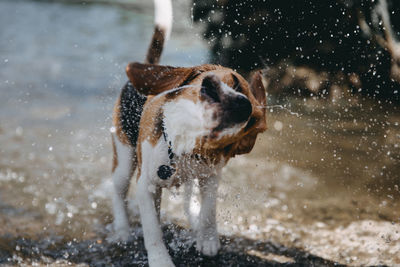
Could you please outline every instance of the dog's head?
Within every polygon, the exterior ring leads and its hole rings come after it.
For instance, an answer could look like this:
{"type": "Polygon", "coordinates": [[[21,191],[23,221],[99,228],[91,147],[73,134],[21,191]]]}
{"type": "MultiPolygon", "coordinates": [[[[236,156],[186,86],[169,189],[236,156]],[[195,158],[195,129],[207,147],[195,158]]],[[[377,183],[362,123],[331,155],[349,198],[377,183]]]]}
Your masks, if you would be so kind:
{"type": "Polygon", "coordinates": [[[199,149],[220,150],[227,157],[250,152],[254,145],[258,133],[263,132],[266,128],[265,106],[266,102],[266,93],[262,81],[261,72],[254,73],[249,83],[239,74],[228,68],[212,65],[205,65],[189,68],[178,68],[148,64],[130,63],[127,68],[127,74],[134,87],[140,92],[146,95],[158,95],[165,92],[165,101],[173,105],[180,100],[190,101],[200,107],[207,115],[203,124],[206,131],[202,131],[202,135],[195,141],[199,149]],[[181,90],[168,90],[181,87],[185,88],[181,90]]]}
{"type": "Polygon", "coordinates": [[[204,137],[205,141],[206,147],[215,148],[223,147],[226,154],[232,155],[247,153],[253,148],[258,133],[263,132],[266,128],[265,107],[264,109],[266,99],[265,92],[261,79],[261,74],[257,73],[253,75],[252,83],[249,84],[243,77],[229,69],[224,68],[207,74],[202,78],[201,87],[199,94],[199,98],[212,113],[215,127],[212,128],[209,135],[204,137]]]}

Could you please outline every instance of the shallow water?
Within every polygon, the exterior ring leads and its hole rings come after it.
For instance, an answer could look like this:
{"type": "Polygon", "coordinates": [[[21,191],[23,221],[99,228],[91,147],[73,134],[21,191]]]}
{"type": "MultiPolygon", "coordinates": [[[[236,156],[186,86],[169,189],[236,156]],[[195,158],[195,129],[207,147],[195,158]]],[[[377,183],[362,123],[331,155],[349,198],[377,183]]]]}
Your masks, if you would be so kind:
{"type": "MultiPolygon", "coordinates": [[[[0,263],[21,264],[62,264],[125,265],[131,260],[140,266],[146,263],[135,201],[130,202],[135,239],[127,245],[110,245],[105,240],[111,218],[109,194],[110,186],[111,149],[109,132],[112,107],[120,89],[125,82],[124,67],[129,61],[142,61],[152,30],[152,7],[135,3],[132,8],[103,4],[87,5],[29,1],[1,1],[0,7],[0,263]]],[[[166,236],[176,263],[185,264],[189,262],[206,266],[209,262],[226,265],[302,264],[330,265],[334,262],[353,265],[400,264],[400,210],[399,206],[400,160],[400,112],[390,105],[353,98],[356,105],[343,100],[335,104],[312,100],[290,100],[283,104],[292,112],[271,105],[268,111],[269,130],[261,136],[251,154],[233,159],[223,173],[218,202],[218,230],[225,236],[223,249],[217,259],[205,259],[195,253],[189,232],[168,230],[166,236]]],[[[189,19],[175,19],[176,26],[162,58],[164,64],[189,66],[207,62],[206,46],[197,36],[198,29],[192,27],[189,19]]],[[[162,218],[166,225],[188,225],[182,214],[181,189],[164,195],[162,218]]],[[[135,198],[133,184],[130,198],[135,198]]],[[[193,211],[198,210],[194,198],[193,211]]]]}

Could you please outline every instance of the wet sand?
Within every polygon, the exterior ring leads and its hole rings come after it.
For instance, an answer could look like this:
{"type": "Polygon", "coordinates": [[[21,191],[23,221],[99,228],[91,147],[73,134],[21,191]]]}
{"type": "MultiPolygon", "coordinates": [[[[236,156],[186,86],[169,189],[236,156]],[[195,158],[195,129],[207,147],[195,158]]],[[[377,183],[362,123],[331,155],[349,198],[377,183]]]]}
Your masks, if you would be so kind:
{"type": "MultiPolygon", "coordinates": [[[[32,239],[8,235],[2,237],[0,244],[0,263],[6,266],[15,264],[22,266],[147,266],[147,257],[140,225],[135,225],[132,234],[132,239],[126,243],[107,243],[105,235],[99,235],[95,238],[87,240],[69,239],[62,236],[43,236],[32,239]]],[[[221,242],[222,246],[217,256],[213,257],[205,257],[198,253],[195,248],[192,233],[187,230],[172,224],[169,224],[163,227],[164,239],[170,254],[176,266],[300,266],[343,266],[295,248],[289,248],[269,242],[257,241],[241,237],[221,236],[221,242]]]]}

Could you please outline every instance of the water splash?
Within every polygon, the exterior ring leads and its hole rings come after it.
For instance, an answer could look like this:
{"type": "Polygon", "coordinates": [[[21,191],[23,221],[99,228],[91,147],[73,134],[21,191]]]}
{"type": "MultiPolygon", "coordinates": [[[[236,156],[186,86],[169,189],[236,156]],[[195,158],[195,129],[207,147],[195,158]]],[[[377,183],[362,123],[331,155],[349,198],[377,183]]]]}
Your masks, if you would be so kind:
{"type": "Polygon", "coordinates": [[[267,105],[265,106],[259,106],[257,107],[268,109],[270,109],[270,112],[274,112],[272,110],[275,108],[279,108],[288,112],[289,114],[294,115],[299,118],[303,115],[296,112],[294,112],[286,107],[282,105],[267,105]]]}

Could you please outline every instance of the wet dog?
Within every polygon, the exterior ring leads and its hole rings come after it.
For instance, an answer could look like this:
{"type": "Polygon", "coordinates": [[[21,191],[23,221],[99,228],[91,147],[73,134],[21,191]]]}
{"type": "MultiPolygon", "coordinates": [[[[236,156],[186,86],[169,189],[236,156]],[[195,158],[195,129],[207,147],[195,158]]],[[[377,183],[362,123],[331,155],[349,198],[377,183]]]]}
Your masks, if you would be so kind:
{"type": "Polygon", "coordinates": [[[157,65],[166,39],[171,29],[172,11],[170,0],[155,0],[156,29],[147,56],[147,63],[130,63],[126,69],[129,81],[122,90],[114,111],[112,137],[114,154],[113,163],[113,179],[115,192],[113,196],[114,228],[116,236],[121,240],[126,240],[129,236],[129,227],[126,208],[126,196],[133,172],[137,169],[137,181],[136,194],[150,266],[174,266],[163,242],[159,219],[159,213],[162,189],[181,185],[197,179],[200,187],[201,207],[198,221],[196,246],[199,251],[208,256],[216,255],[220,246],[216,223],[216,198],[219,178],[222,168],[233,156],[250,152],[255,144],[257,135],[266,129],[265,107],[266,101],[266,93],[262,81],[261,73],[255,73],[249,83],[239,74],[228,68],[215,65],[206,65],[184,68],[157,65]]]}

